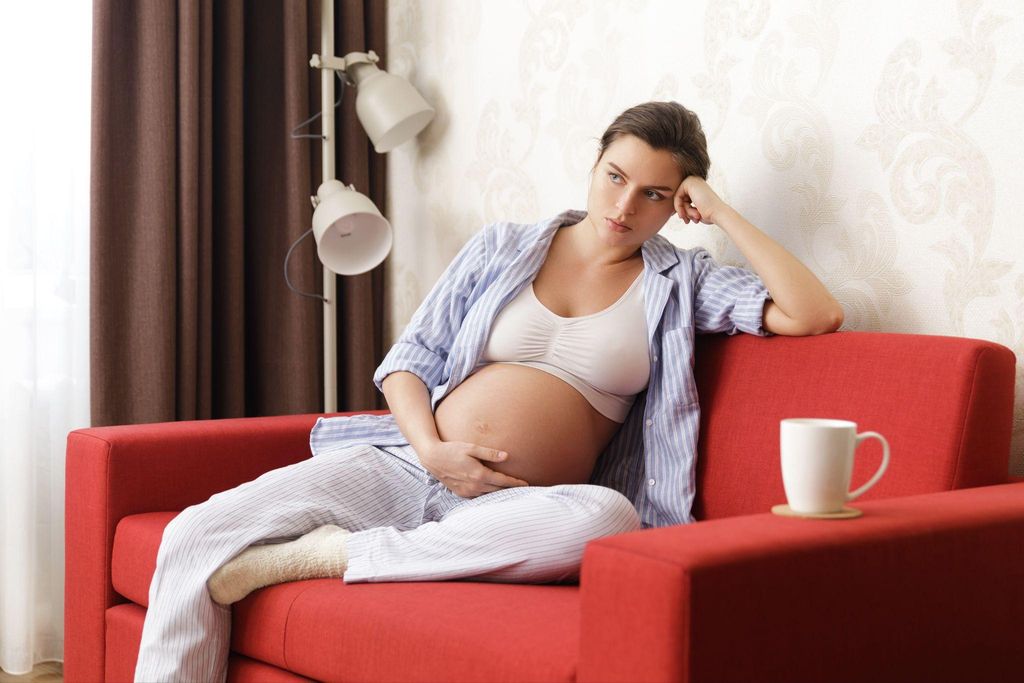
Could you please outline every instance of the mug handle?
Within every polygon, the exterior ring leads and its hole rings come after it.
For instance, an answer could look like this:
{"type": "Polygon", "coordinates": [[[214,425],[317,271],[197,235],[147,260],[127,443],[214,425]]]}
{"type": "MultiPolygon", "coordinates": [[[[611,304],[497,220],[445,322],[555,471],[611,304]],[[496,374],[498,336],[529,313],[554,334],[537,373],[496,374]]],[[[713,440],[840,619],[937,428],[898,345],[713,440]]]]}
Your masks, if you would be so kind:
{"type": "Polygon", "coordinates": [[[856,435],[855,444],[855,451],[862,441],[869,438],[877,438],[882,443],[883,449],[883,457],[881,465],[877,471],[868,482],[858,489],[847,494],[847,501],[851,501],[859,497],[877,483],[887,468],[890,457],[890,449],[887,440],[880,434],[876,432],[865,432],[860,434],[856,435]]]}

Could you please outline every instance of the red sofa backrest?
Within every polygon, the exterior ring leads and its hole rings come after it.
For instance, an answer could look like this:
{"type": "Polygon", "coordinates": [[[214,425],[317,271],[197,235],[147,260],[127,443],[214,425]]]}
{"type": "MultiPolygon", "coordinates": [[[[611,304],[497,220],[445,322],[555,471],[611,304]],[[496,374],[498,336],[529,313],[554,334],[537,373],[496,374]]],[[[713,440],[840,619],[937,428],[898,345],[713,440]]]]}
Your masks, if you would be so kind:
{"type": "MultiPolygon", "coordinates": [[[[954,337],[862,332],[841,332],[811,337],[697,335],[694,372],[702,410],[697,463],[697,495],[692,513],[699,520],[768,512],[773,505],[786,502],[780,468],[779,421],[786,418],[809,417],[845,419],[857,422],[858,432],[877,431],[887,438],[891,449],[890,465],[880,481],[857,500],[868,500],[1003,483],[1007,483],[1014,396],[1015,356],[1009,348],[989,341],[954,337]]],[[[869,438],[856,451],[851,489],[862,486],[881,463],[881,443],[869,438]]]]}

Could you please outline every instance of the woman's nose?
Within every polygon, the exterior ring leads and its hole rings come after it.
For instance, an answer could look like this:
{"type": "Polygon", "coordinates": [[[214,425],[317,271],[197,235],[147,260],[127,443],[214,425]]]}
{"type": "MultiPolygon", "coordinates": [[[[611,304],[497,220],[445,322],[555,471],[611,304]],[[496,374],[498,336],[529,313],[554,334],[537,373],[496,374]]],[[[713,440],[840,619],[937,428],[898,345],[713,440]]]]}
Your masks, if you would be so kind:
{"type": "Polygon", "coordinates": [[[635,201],[630,192],[627,191],[620,194],[616,204],[617,208],[625,214],[632,214],[634,211],[634,201],[635,201]]]}

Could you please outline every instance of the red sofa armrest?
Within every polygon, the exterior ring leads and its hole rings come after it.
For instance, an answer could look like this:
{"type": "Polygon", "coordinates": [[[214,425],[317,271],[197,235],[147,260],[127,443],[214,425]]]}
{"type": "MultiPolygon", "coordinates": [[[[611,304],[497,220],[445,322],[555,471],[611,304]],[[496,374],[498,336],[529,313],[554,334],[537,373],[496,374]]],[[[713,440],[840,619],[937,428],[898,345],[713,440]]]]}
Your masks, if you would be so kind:
{"type": "Polygon", "coordinates": [[[849,520],[810,520],[763,514],[734,517],[624,534],[591,542],[585,551],[581,573],[581,637],[578,681],[789,681],[1008,681],[1024,671],[1020,632],[1024,614],[1024,484],[1016,483],[857,503],[864,516],[849,520]]]}
{"type": "MultiPolygon", "coordinates": [[[[275,469],[309,458],[309,433],[319,414],[174,422],[79,429],[68,434],[65,469],[65,677],[68,682],[104,680],[104,616],[106,608],[127,601],[115,593],[111,584],[110,565],[114,532],[119,519],[139,512],[178,511],[275,469]]],[[[389,411],[364,411],[382,415],[389,411]]]]}

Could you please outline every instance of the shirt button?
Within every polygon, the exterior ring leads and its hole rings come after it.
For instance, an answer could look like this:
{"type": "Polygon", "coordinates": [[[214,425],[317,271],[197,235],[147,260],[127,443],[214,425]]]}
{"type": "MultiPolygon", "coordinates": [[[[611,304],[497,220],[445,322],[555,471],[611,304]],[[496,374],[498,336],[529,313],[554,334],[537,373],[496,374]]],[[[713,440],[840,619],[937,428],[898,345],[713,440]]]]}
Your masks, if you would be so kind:
{"type": "Polygon", "coordinates": [[[654,362],[656,362],[658,361],[658,357],[659,356],[655,355],[653,357],[654,362]]]}
{"type": "Polygon", "coordinates": [[[653,420],[649,419],[646,420],[646,425],[649,426],[650,426],[653,424],[653,420]]]}
{"type": "Polygon", "coordinates": [[[649,487],[650,486],[654,486],[655,484],[655,479],[652,478],[648,480],[649,487]]]}

